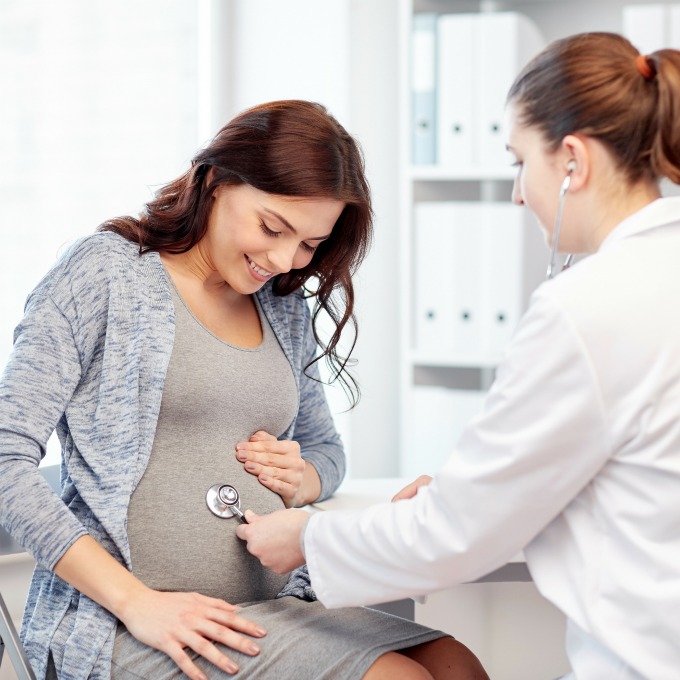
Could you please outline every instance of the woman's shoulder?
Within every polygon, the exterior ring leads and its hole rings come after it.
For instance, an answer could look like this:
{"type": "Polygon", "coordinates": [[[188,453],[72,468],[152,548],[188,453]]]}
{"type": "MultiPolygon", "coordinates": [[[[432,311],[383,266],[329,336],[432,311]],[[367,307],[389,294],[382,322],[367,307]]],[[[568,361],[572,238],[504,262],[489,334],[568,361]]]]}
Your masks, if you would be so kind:
{"type": "Polygon", "coordinates": [[[139,245],[113,232],[97,232],[76,240],[64,251],[56,264],[69,268],[79,268],[98,267],[124,262],[129,263],[139,258],[139,245]]]}
{"type": "Polygon", "coordinates": [[[93,302],[106,299],[113,288],[123,285],[134,285],[136,265],[140,260],[139,246],[114,233],[108,232],[98,232],[73,242],[61,255],[32,292],[30,298],[37,296],[46,296],[52,298],[59,307],[77,297],[83,302],[89,300],[93,302]]]}
{"type": "Polygon", "coordinates": [[[106,272],[120,270],[121,266],[129,266],[139,259],[139,245],[111,232],[98,232],[79,239],[70,244],[61,254],[40,284],[49,285],[63,279],[68,279],[72,285],[80,279],[97,280],[106,272]]]}

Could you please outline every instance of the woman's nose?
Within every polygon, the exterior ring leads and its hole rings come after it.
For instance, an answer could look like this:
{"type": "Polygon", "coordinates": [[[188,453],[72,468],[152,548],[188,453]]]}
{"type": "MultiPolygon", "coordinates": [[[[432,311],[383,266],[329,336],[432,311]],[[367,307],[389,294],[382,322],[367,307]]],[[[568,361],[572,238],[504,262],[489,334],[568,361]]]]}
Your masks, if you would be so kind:
{"type": "Polygon", "coordinates": [[[512,197],[512,201],[517,205],[523,205],[524,201],[522,196],[519,179],[517,178],[513,182],[512,197]]]}
{"type": "Polygon", "coordinates": [[[295,258],[298,251],[297,244],[291,243],[282,243],[277,245],[269,251],[268,258],[275,269],[276,273],[286,273],[295,267],[295,258]]]}

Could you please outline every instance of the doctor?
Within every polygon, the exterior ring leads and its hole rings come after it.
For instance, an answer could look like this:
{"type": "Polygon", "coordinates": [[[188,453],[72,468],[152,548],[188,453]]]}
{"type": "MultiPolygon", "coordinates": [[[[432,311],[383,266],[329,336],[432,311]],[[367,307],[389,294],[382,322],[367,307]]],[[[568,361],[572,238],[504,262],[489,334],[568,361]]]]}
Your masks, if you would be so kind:
{"type": "Polygon", "coordinates": [[[509,348],[481,413],[468,426],[447,463],[434,479],[421,478],[398,494],[399,501],[358,512],[308,514],[299,510],[280,511],[264,517],[247,514],[250,524],[239,526],[238,534],[263,564],[281,572],[307,561],[314,589],[325,606],[336,607],[391,600],[473,580],[500,566],[523,548],[537,588],[568,617],[567,650],[574,679],[676,680],[680,671],[680,269],[680,198],[660,198],[659,177],[680,183],[680,52],[665,49],[644,57],[625,39],[611,33],[580,34],[551,44],[525,68],[509,91],[509,148],[518,166],[512,199],[531,208],[552,246],[558,246],[562,253],[590,253],[587,258],[540,286],[509,348]]]}

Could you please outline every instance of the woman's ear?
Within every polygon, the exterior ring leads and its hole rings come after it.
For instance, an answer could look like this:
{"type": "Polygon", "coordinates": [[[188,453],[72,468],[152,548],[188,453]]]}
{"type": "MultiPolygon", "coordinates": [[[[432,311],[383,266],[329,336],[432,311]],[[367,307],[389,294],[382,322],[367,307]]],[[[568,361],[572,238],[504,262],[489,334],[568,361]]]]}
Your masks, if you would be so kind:
{"type": "Polygon", "coordinates": [[[561,144],[561,157],[565,159],[565,175],[570,176],[571,180],[569,186],[570,191],[578,191],[587,183],[590,172],[590,155],[587,143],[584,138],[578,135],[571,134],[564,137],[561,144]]]}
{"type": "MultiPolygon", "coordinates": [[[[205,188],[209,187],[214,180],[216,172],[215,171],[215,166],[210,165],[205,175],[204,182],[204,186],[205,188]]],[[[210,195],[212,199],[216,199],[220,191],[224,186],[223,184],[219,184],[211,191],[210,195]]]]}

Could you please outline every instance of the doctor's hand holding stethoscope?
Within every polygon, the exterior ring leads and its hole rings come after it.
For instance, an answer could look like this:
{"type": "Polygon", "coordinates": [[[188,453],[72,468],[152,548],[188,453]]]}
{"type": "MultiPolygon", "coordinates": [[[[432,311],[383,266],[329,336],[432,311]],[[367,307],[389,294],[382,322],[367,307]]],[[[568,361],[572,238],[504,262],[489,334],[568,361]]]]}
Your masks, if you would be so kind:
{"type": "MultiPolygon", "coordinates": [[[[255,529],[237,527],[236,532],[238,537],[247,541],[249,552],[258,557],[263,565],[278,573],[290,571],[304,564],[305,559],[302,547],[302,538],[309,513],[303,510],[294,510],[278,511],[261,517],[249,509],[244,512],[244,524],[257,525],[255,529]]],[[[421,487],[429,485],[433,478],[428,475],[422,475],[402,489],[392,498],[392,502],[414,498],[421,487]]]]}

